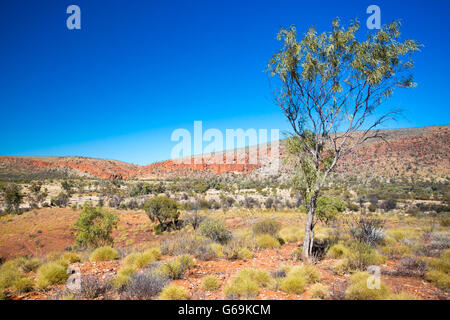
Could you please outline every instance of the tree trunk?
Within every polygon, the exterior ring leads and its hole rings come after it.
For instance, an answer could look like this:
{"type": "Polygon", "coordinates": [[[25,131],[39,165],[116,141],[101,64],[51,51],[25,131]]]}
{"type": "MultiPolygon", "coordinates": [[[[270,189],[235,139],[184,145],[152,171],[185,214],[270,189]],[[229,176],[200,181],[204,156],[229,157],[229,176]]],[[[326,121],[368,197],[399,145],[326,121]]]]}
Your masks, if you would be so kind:
{"type": "Polygon", "coordinates": [[[313,223],[315,213],[316,203],[316,197],[314,196],[311,200],[308,212],[307,223],[306,221],[305,232],[304,240],[303,244],[302,255],[305,261],[310,262],[311,262],[311,254],[314,237],[313,228],[314,228],[313,223]]]}

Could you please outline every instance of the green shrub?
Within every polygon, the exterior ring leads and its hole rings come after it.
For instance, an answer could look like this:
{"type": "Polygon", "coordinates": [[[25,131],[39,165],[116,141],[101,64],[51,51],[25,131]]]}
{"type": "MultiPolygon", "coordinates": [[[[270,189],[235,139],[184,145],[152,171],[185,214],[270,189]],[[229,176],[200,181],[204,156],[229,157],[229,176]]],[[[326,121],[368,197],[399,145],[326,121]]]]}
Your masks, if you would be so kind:
{"type": "Polygon", "coordinates": [[[14,266],[14,264],[10,263],[9,264],[8,263],[8,262],[1,266],[0,271],[0,292],[3,289],[11,287],[14,283],[16,281],[22,278],[23,277],[21,273],[14,266]]]}
{"type": "Polygon", "coordinates": [[[180,279],[185,271],[193,268],[195,264],[192,256],[187,255],[183,255],[176,258],[170,260],[159,266],[157,271],[161,276],[169,278],[175,280],[180,279]]]}
{"type": "Polygon", "coordinates": [[[136,274],[137,272],[136,268],[133,266],[123,266],[119,271],[116,276],[112,279],[112,285],[117,289],[119,289],[126,285],[127,281],[131,275],[136,274]]]}
{"type": "Polygon", "coordinates": [[[118,251],[110,247],[104,246],[106,247],[101,247],[96,249],[90,256],[90,261],[96,262],[101,261],[105,261],[118,259],[119,257],[118,251]]]}
{"type": "Polygon", "coordinates": [[[165,231],[169,225],[175,225],[178,220],[180,214],[178,210],[179,207],[176,201],[172,199],[165,196],[157,196],[145,201],[144,208],[151,221],[155,222],[155,221],[159,222],[160,231],[165,231]]]}
{"type": "Polygon", "coordinates": [[[148,252],[136,253],[132,253],[127,256],[124,261],[124,266],[131,266],[137,269],[140,269],[145,267],[157,260],[153,252],[146,251],[148,252]]]}
{"type": "Polygon", "coordinates": [[[48,286],[53,285],[62,284],[66,282],[68,278],[67,267],[64,267],[61,263],[55,262],[50,262],[41,266],[37,271],[37,283],[38,288],[42,289],[46,289],[48,286]]]}
{"type": "Polygon", "coordinates": [[[343,275],[347,273],[350,270],[349,263],[348,259],[344,258],[345,259],[340,259],[335,262],[332,266],[331,268],[335,274],[339,275],[343,275]]]}
{"type": "Polygon", "coordinates": [[[249,249],[245,248],[239,248],[237,251],[237,259],[240,260],[246,260],[251,259],[253,258],[253,254],[249,249]]]}
{"type": "Polygon", "coordinates": [[[345,298],[351,300],[388,300],[391,295],[389,288],[382,282],[380,282],[380,287],[376,288],[370,289],[367,282],[370,274],[363,272],[358,272],[350,277],[351,285],[347,289],[345,293],[345,298]]]}
{"type": "Polygon", "coordinates": [[[429,262],[429,269],[439,271],[445,273],[450,273],[450,248],[443,253],[441,254],[440,258],[436,259],[431,259],[429,262]]]}
{"type": "Polygon", "coordinates": [[[230,299],[249,298],[256,298],[259,294],[259,288],[257,283],[251,279],[247,277],[234,277],[224,289],[224,293],[226,297],[230,299]]]}
{"type": "Polygon", "coordinates": [[[341,244],[335,244],[330,247],[327,252],[327,256],[334,259],[339,259],[345,257],[348,253],[349,250],[343,245],[341,244]]]}
{"type": "Polygon", "coordinates": [[[306,265],[296,266],[292,268],[288,271],[287,277],[292,276],[296,277],[300,277],[306,280],[306,283],[314,283],[320,281],[321,277],[321,275],[317,268],[316,268],[312,265],[304,264],[306,265]]]}
{"type": "Polygon", "coordinates": [[[380,248],[381,252],[391,258],[398,257],[405,257],[411,255],[411,250],[408,246],[404,245],[396,245],[394,246],[383,246],[380,248]]]}
{"type": "Polygon", "coordinates": [[[296,242],[300,240],[304,237],[304,232],[301,231],[299,227],[289,227],[281,229],[279,233],[281,238],[287,243],[292,242],[296,242]]]}
{"type": "Polygon", "coordinates": [[[289,294],[299,294],[303,293],[307,282],[303,277],[295,274],[288,276],[282,280],[280,287],[281,290],[289,294]]]}
{"type": "Polygon", "coordinates": [[[265,220],[258,222],[254,225],[252,229],[254,235],[268,234],[275,237],[280,230],[281,228],[281,223],[275,220],[271,219],[265,219],[265,220]]]}
{"type": "Polygon", "coordinates": [[[200,235],[201,235],[214,241],[222,244],[226,244],[232,237],[231,233],[227,229],[223,221],[215,219],[207,219],[200,224],[198,230],[200,235]]]}
{"type": "Polygon", "coordinates": [[[224,258],[225,256],[224,252],[224,248],[221,244],[215,243],[211,243],[210,246],[211,249],[214,253],[217,258],[224,258]]]}
{"type": "Polygon", "coordinates": [[[259,248],[266,249],[271,249],[278,248],[281,246],[280,245],[279,241],[272,236],[268,234],[261,234],[263,235],[258,235],[256,238],[256,243],[259,248]]]}
{"type": "Polygon", "coordinates": [[[385,262],[385,257],[379,254],[372,248],[368,244],[361,242],[356,242],[351,246],[347,255],[348,262],[350,268],[355,269],[364,269],[371,265],[377,265],[381,264],[385,262]]]}
{"type": "Polygon", "coordinates": [[[161,250],[158,248],[152,247],[154,248],[151,248],[145,249],[143,253],[152,255],[155,259],[156,260],[162,259],[161,258],[161,250]]]}
{"type": "Polygon", "coordinates": [[[109,245],[113,245],[113,238],[111,237],[112,231],[116,228],[119,221],[118,215],[108,211],[106,211],[99,207],[94,207],[88,203],[83,206],[83,209],[78,219],[75,224],[76,232],[76,241],[81,246],[90,246],[95,247],[109,245]]]}
{"type": "Polygon", "coordinates": [[[167,285],[162,291],[159,296],[160,301],[161,300],[185,300],[189,298],[189,296],[185,289],[179,286],[173,285],[167,285]]]}
{"type": "Polygon", "coordinates": [[[237,277],[241,279],[247,278],[251,280],[256,282],[260,287],[267,287],[271,285],[273,281],[273,279],[269,273],[267,271],[259,269],[252,269],[248,268],[250,269],[244,269],[240,271],[237,277]]]}
{"type": "Polygon", "coordinates": [[[311,295],[310,293],[311,298],[316,299],[327,299],[329,296],[329,287],[325,285],[320,283],[317,283],[312,286],[311,287],[311,295]]]}
{"type": "Polygon", "coordinates": [[[26,273],[33,272],[34,272],[38,269],[41,264],[42,266],[42,262],[40,259],[34,258],[30,258],[32,259],[23,259],[19,266],[21,270],[22,271],[26,273]]]}
{"type": "Polygon", "coordinates": [[[425,274],[425,279],[429,281],[437,287],[443,290],[447,290],[450,289],[450,276],[447,274],[443,272],[436,270],[431,270],[425,274]]]}
{"type": "Polygon", "coordinates": [[[215,277],[210,275],[203,278],[201,285],[201,289],[205,291],[214,291],[220,288],[221,285],[220,284],[219,280],[215,277]]]}
{"type": "Polygon", "coordinates": [[[72,263],[81,262],[81,260],[80,256],[72,252],[66,252],[62,257],[63,260],[67,261],[67,263],[72,264],[72,263]]]}
{"type": "Polygon", "coordinates": [[[31,279],[27,277],[20,277],[14,281],[11,287],[14,292],[18,294],[20,294],[32,291],[34,286],[34,281],[31,279]]]}

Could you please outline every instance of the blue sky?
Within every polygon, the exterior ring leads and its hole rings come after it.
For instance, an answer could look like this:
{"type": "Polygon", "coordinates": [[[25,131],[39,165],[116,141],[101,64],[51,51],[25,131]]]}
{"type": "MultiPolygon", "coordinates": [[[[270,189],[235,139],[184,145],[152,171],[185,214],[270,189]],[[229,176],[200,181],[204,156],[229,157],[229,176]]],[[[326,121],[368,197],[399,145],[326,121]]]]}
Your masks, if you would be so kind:
{"type": "Polygon", "coordinates": [[[449,46],[448,42],[450,1],[366,1],[362,0],[342,1],[187,0],[83,1],[42,0],[38,1],[2,0],[0,4],[0,94],[1,126],[0,155],[81,156],[116,159],[143,165],[170,158],[170,151],[176,143],[169,140],[173,129],[184,128],[192,131],[194,120],[202,120],[204,128],[258,128],[289,130],[289,126],[279,109],[273,104],[267,76],[264,70],[270,57],[280,47],[275,37],[280,27],[294,24],[300,33],[313,24],[320,31],[328,31],[333,18],[339,16],[344,23],[357,16],[362,23],[362,29],[365,33],[366,9],[371,3],[380,6],[382,23],[402,19],[403,37],[416,39],[425,46],[416,57],[415,79],[419,86],[415,89],[396,92],[388,104],[406,110],[404,119],[388,125],[393,128],[449,124],[448,100],[449,46]],[[67,30],[66,25],[66,7],[75,3],[81,7],[81,30],[67,30]]]}

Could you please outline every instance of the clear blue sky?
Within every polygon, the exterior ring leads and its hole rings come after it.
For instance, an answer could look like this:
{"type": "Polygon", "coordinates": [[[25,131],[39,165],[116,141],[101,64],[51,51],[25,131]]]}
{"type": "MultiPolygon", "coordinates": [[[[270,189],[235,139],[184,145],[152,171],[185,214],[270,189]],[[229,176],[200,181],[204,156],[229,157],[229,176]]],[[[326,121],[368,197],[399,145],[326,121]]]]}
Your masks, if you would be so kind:
{"type": "Polygon", "coordinates": [[[331,19],[339,16],[344,23],[357,16],[365,33],[366,9],[370,4],[380,5],[382,24],[401,18],[404,37],[416,39],[425,46],[416,57],[415,77],[419,88],[397,92],[389,104],[407,110],[405,119],[388,125],[393,128],[449,124],[448,100],[449,96],[450,46],[448,39],[449,31],[450,1],[366,1],[236,0],[148,0],[144,1],[42,0],[38,1],[0,0],[0,88],[1,128],[0,155],[83,156],[115,159],[140,164],[145,164],[170,158],[170,152],[175,143],[170,141],[170,133],[177,128],[192,129],[194,120],[202,120],[204,128],[269,128],[289,129],[287,122],[272,101],[265,68],[269,58],[279,47],[275,37],[279,27],[294,24],[300,33],[313,24],[320,31],[329,31],[331,19]],[[81,7],[81,30],[67,30],[66,25],[66,7],[75,3],[81,7]]]}

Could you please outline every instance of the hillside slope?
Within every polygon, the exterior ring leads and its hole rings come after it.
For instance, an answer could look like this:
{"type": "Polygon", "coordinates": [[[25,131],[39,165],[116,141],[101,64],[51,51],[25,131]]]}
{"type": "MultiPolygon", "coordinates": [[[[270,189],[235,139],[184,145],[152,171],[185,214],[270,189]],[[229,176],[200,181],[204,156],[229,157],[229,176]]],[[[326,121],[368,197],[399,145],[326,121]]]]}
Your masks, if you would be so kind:
{"type": "MultiPolygon", "coordinates": [[[[103,179],[130,179],[167,178],[179,176],[190,177],[205,177],[218,174],[251,174],[256,177],[276,173],[270,158],[272,150],[268,148],[264,149],[259,146],[254,146],[249,148],[237,150],[234,161],[226,163],[224,154],[220,153],[212,156],[208,160],[194,161],[194,157],[180,163],[170,160],[154,163],[143,167],[119,161],[78,157],[24,157],[0,156],[0,179],[19,178],[27,178],[95,177],[103,179]],[[259,161],[256,165],[249,162],[251,153],[256,153],[259,161]],[[244,158],[243,162],[236,161],[240,154],[244,158]],[[217,158],[222,158],[222,163],[217,163],[217,158]]],[[[419,128],[383,130],[386,142],[381,140],[367,142],[343,159],[337,168],[338,173],[355,175],[400,176],[416,175],[431,178],[446,178],[450,176],[450,126],[434,126],[419,128]]],[[[285,156],[283,140],[279,148],[281,160],[285,156]]],[[[283,161],[280,161],[280,172],[284,172],[283,161]]]]}

